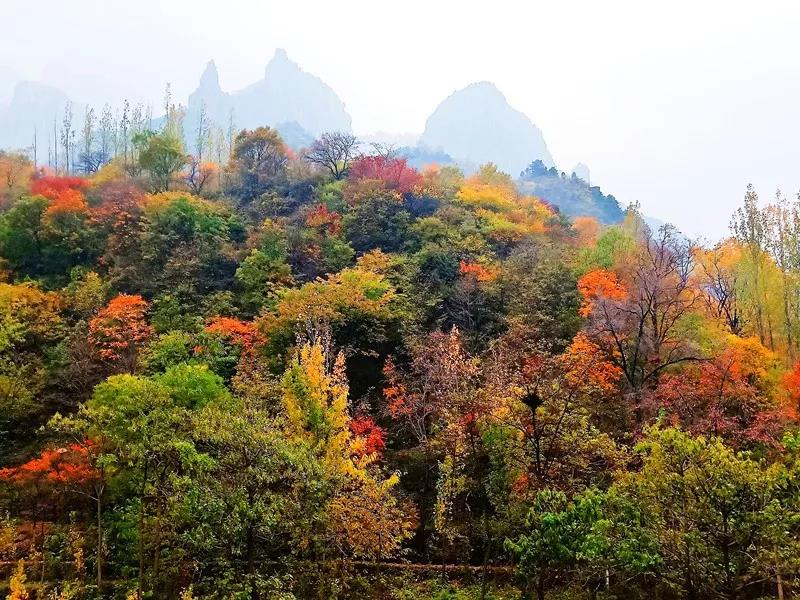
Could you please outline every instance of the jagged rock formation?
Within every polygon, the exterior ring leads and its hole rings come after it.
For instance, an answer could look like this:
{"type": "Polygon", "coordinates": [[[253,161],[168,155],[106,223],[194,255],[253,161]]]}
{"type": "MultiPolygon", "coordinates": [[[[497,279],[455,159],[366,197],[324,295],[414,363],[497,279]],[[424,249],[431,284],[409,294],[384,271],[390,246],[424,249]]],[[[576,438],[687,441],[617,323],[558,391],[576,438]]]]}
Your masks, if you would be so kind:
{"type": "Polygon", "coordinates": [[[200,79],[197,89],[191,93],[188,100],[187,115],[196,123],[204,106],[208,118],[215,122],[218,126],[227,127],[233,105],[231,96],[222,90],[220,86],[218,71],[215,63],[212,59],[207,65],[200,79]]]}
{"type": "Polygon", "coordinates": [[[571,174],[573,174],[587,183],[591,183],[590,170],[588,166],[582,162],[578,162],[572,169],[571,174]]]}
{"type": "Polygon", "coordinates": [[[264,78],[235,93],[227,93],[221,89],[217,68],[213,60],[208,63],[200,79],[198,87],[189,97],[185,127],[187,139],[191,140],[197,127],[200,111],[204,105],[208,117],[224,129],[232,117],[237,129],[258,127],[264,125],[281,128],[292,138],[289,145],[296,145],[299,140],[312,139],[325,131],[352,131],[351,118],[346,111],[344,104],[330,87],[317,77],[304,71],[290,59],[284,50],[278,49],[266,68],[264,78]]]}

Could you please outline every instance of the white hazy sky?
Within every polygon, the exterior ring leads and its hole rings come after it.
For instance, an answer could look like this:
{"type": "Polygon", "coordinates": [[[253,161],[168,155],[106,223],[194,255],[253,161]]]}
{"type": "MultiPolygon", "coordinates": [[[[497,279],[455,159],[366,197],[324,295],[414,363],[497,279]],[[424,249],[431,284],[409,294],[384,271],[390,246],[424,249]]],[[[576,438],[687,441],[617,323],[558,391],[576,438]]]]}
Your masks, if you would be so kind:
{"type": "Polygon", "coordinates": [[[639,200],[647,214],[676,223],[689,234],[715,238],[725,233],[731,211],[740,203],[747,182],[753,182],[765,200],[779,187],[793,197],[800,187],[800,2],[771,0],[747,1],[675,0],[671,2],[530,0],[403,0],[392,2],[369,0],[137,0],[1,0],[5,25],[0,41],[0,63],[28,77],[61,86],[77,100],[98,103],[123,96],[159,104],[166,81],[171,82],[175,98],[183,101],[195,86],[208,58],[216,59],[223,89],[236,90],[260,77],[276,46],[285,48],[293,60],[328,83],[346,103],[357,132],[421,132],[426,118],[443,97],[473,81],[490,80],[540,127],[559,167],[569,171],[578,160],[590,165],[593,180],[625,204],[639,200]]]}

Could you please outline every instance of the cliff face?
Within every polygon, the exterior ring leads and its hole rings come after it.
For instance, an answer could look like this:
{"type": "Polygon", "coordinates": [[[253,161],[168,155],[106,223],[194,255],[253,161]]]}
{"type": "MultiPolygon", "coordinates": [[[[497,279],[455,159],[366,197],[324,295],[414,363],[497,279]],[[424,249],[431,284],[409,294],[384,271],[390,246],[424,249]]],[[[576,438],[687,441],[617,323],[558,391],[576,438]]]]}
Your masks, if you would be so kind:
{"type": "Polygon", "coordinates": [[[207,117],[223,128],[227,127],[230,117],[230,112],[233,107],[233,101],[230,95],[223,91],[220,86],[217,68],[212,59],[207,65],[201,77],[197,89],[188,97],[187,116],[194,121],[198,120],[201,109],[205,106],[207,117]]]}
{"type": "Polygon", "coordinates": [[[538,159],[548,166],[553,166],[553,160],[547,148],[541,132],[526,115],[510,106],[502,93],[489,81],[472,84],[454,93],[442,102],[428,119],[420,142],[429,148],[440,149],[456,159],[478,164],[491,161],[510,174],[516,177],[531,162],[538,159]]]}

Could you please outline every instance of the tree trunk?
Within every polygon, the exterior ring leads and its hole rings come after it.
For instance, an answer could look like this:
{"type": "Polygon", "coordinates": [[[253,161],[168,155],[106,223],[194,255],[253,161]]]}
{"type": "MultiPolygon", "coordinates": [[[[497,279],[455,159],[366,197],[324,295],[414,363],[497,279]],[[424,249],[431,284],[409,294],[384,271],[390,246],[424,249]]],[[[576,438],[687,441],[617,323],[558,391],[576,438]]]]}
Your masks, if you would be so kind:
{"type": "Polygon", "coordinates": [[[98,594],[102,595],[102,542],[103,538],[102,519],[102,488],[96,489],[96,509],[97,529],[96,552],[96,579],[98,594]]]}
{"type": "Polygon", "coordinates": [[[46,565],[45,554],[46,550],[45,545],[45,541],[46,537],[44,527],[44,519],[41,523],[41,562],[40,583],[44,583],[46,574],[46,565]]]}
{"type": "Polygon", "coordinates": [[[486,600],[487,593],[488,589],[488,581],[487,577],[488,563],[490,553],[491,545],[491,540],[487,540],[486,546],[483,559],[482,570],[482,576],[480,596],[480,600],[486,600]]]}
{"type": "Polygon", "coordinates": [[[259,595],[255,579],[255,565],[253,557],[254,551],[254,542],[255,538],[254,533],[254,526],[252,522],[248,525],[246,537],[246,567],[251,590],[251,596],[252,600],[259,600],[259,595]]]}
{"type": "Polygon", "coordinates": [[[544,579],[543,573],[538,575],[536,588],[537,600],[545,600],[544,579]]]}
{"type": "Polygon", "coordinates": [[[160,499],[157,495],[156,500],[156,510],[155,525],[156,527],[154,545],[154,552],[152,573],[151,582],[151,590],[156,593],[159,585],[160,554],[162,519],[162,504],[160,499]]]}
{"type": "Polygon", "coordinates": [[[142,484],[140,494],[140,505],[139,524],[138,555],[139,553],[137,600],[142,600],[143,596],[144,566],[144,532],[145,510],[145,495],[146,483],[148,472],[148,464],[144,465],[142,484]]]}
{"type": "Polygon", "coordinates": [[[692,574],[691,555],[689,550],[687,546],[686,552],[685,577],[685,587],[686,597],[690,600],[696,600],[696,594],[693,581],[692,574]]]}

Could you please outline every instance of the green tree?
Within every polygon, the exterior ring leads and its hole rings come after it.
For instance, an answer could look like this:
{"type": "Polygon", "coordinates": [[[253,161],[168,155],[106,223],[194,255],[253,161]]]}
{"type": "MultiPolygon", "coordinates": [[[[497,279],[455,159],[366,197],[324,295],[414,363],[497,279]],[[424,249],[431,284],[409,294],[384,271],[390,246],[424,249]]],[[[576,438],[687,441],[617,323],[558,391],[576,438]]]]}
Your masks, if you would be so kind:
{"type": "Polygon", "coordinates": [[[192,305],[199,300],[198,295],[228,288],[232,282],[236,264],[228,251],[235,219],[224,209],[209,202],[184,193],[171,192],[154,196],[149,201],[144,210],[145,225],[140,235],[141,251],[141,261],[138,266],[140,285],[152,294],[167,292],[192,305]]]}
{"type": "Polygon", "coordinates": [[[242,262],[236,271],[235,277],[237,282],[242,287],[241,302],[244,309],[251,314],[256,314],[260,309],[276,299],[276,293],[278,288],[291,282],[291,267],[281,258],[273,258],[262,250],[254,249],[242,262]]]}
{"type": "Polygon", "coordinates": [[[188,160],[181,140],[177,137],[168,133],[157,134],[148,131],[134,135],[134,143],[139,151],[138,159],[140,167],[149,173],[151,178],[151,188],[153,192],[161,192],[169,190],[171,180],[174,174],[182,168],[188,160]]]}
{"type": "MultiPolygon", "coordinates": [[[[604,497],[602,493],[592,492],[579,496],[570,503],[563,492],[545,490],[538,494],[529,513],[526,525],[529,532],[512,542],[507,542],[507,547],[518,557],[517,570],[526,582],[526,586],[534,590],[539,600],[544,600],[546,590],[554,584],[567,585],[582,570],[586,570],[600,549],[609,550],[596,535],[599,521],[603,518],[602,512],[604,497]]],[[[595,583],[589,578],[591,592],[595,583]]]]}
{"type": "Polygon", "coordinates": [[[668,588],[678,590],[688,598],[717,597],[731,600],[742,598],[768,581],[779,583],[779,575],[786,576],[797,569],[789,560],[790,553],[781,553],[778,549],[797,548],[799,511],[796,502],[786,495],[787,482],[796,480],[779,464],[767,465],[745,453],[736,453],[717,438],[693,437],[677,429],[647,429],[644,439],[636,448],[643,465],[639,472],[621,473],[612,490],[637,507],[642,516],[640,525],[657,544],[663,566],[658,575],[668,588]]]}
{"type": "Polygon", "coordinates": [[[11,267],[25,274],[36,276],[43,274],[46,270],[43,259],[45,240],[43,217],[48,205],[47,199],[41,196],[23,197],[3,215],[0,221],[0,253],[5,260],[9,262],[11,267]]]}
{"type": "Polygon", "coordinates": [[[240,180],[238,194],[242,199],[248,202],[260,195],[266,190],[270,183],[284,173],[288,159],[286,146],[277,131],[268,127],[259,127],[252,131],[246,130],[241,131],[235,138],[233,148],[233,164],[238,171],[240,180]]]}
{"type": "Polygon", "coordinates": [[[152,378],[129,375],[115,375],[96,387],[92,398],[82,405],[74,416],[64,417],[57,415],[50,424],[57,429],[69,432],[80,440],[90,439],[99,462],[114,473],[113,484],[128,510],[121,513],[133,517],[136,550],[123,546],[118,560],[123,564],[128,561],[125,552],[138,557],[138,598],[142,598],[149,583],[156,593],[162,576],[164,546],[173,523],[165,517],[182,477],[202,470],[208,466],[208,457],[196,447],[194,432],[196,411],[211,403],[227,404],[230,397],[220,378],[201,365],[178,365],[152,378]]]}
{"type": "Polygon", "coordinates": [[[380,188],[367,197],[359,200],[344,217],[342,225],[345,236],[356,251],[363,252],[374,249],[380,249],[386,252],[402,251],[408,238],[408,230],[411,220],[410,215],[404,206],[401,196],[396,191],[380,188]]]}
{"type": "Polygon", "coordinates": [[[190,551],[208,565],[203,583],[213,589],[223,585],[227,593],[243,588],[250,598],[273,597],[264,594],[266,582],[256,566],[264,559],[273,560],[297,551],[305,531],[297,525],[307,521],[312,508],[321,498],[312,491],[319,489],[320,474],[307,454],[287,443],[282,422],[275,405],[265,405],[257,399],[244,397],[223,405],[216,403],[206,405],[198,416],[196,434],[213,460],[213,467],[186,483],[176,504],[176,514],[190,551]],[[242,569],[246,576],[242,582],[242,569]]]}

